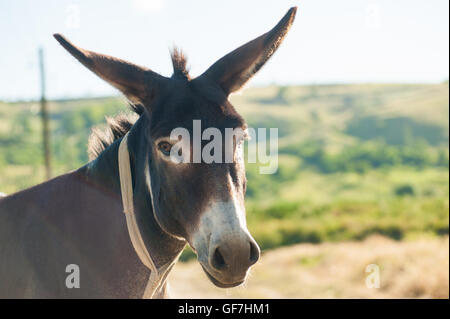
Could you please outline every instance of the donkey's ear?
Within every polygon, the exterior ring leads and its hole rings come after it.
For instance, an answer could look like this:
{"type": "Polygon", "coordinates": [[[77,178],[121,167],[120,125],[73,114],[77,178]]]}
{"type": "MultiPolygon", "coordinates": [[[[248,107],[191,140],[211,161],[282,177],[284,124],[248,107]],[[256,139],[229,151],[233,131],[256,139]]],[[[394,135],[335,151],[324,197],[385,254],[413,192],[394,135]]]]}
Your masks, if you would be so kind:
{"type": "Polygon", "coordinates": [[[215,82],[224,90],[227,95],[241,88],[265,63],[277,49],[289,30],[295,18],[297,7],[292,7],[272,30],[249,42],[229,53],[219,60],[203,73],[202,77],[206,77],[215,82]]]}
{"type": "Polygon", "coordinates": [[[168,79],[146,68],[106,55],[97,53],[79,48],[71,43],[66,38],[59,34],[54,34],[54,38],[72,55],[80,62],[90,70],[119,90],[133,103],[138,104],[148,105],[168,79]]]}

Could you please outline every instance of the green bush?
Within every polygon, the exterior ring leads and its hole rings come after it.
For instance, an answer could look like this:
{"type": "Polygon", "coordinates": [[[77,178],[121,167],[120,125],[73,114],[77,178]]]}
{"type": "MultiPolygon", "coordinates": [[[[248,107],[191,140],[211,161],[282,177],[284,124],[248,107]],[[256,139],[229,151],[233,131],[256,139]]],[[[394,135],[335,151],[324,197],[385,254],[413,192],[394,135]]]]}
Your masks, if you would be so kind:
{"type": "Polygon", "coordinates": [[[408,184],[404,184],[406,185],[401,185],[396,187],[394,190],[395,195],[400,196],[405,196],[409,195],[410,196],[414,196],[415,194],[414,187],[408,184]]]}
{"type": "Polygon", "coordinates": [[[345,147],[336,154],[330,154],[326,152],[324,143],[320,141],[309,141],[294,147],[290,146],[281,148],[279,153],[298,156],[303,162],[303,169],[314,169],[322,173],[351,172],[363,173],[373,169],[391,167],[395,167],[399,165],[421,168],[428,167],[448,167],[449,159],[448,153],[442,149],[437,152],[424,141],[420,141],[413,145],[393,146],[387,144],[382,141],[367,142],[345,147]]]}

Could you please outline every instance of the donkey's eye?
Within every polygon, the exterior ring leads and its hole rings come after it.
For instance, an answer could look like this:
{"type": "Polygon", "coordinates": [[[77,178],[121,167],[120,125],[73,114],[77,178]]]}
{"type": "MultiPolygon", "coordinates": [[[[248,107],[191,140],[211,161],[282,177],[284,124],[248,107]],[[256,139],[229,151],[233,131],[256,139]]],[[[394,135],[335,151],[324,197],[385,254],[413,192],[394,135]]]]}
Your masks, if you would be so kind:
{"type": "Polygon", "coordinates": [[[164,155],[168,156],[170,155],[171,147],[172,149],[172,144],[163,141],[158,144],[158,148],[164,155]]]}

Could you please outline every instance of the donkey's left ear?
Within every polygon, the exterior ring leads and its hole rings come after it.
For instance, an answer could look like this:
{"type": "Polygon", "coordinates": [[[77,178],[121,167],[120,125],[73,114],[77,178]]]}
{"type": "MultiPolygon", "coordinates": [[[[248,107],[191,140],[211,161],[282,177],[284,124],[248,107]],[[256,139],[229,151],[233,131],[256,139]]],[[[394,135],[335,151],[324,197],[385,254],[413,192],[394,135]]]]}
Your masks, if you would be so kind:
{"type": "Polygon", "coordinates": [[[295,18],[297,7],[292,7],[272,30],[234,50],[219,60],[201,75],[202,78],[207,78],[213,81],[221,87],[227,95],[241,88],[265,63],[273,54],[279,46],[289,30],[295,18]]]}
{"type": "Polygon", "coordinates": [[[144,67],[139,66],[126,61],[103,54],[90,51],[77,47],[60,34],[53,34],[56,39],[67,51],[86,67],[107,82],[118,89],[133,103],[138,104],[149,105],[154,98],[166,83],[168,79],[144,67]]]}

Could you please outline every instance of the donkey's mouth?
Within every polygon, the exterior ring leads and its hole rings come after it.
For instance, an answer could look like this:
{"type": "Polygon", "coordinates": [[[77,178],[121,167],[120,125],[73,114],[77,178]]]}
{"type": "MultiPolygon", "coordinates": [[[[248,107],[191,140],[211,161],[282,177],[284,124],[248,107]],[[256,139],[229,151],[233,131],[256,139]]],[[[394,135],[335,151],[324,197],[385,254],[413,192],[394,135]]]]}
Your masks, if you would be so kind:
{"type": "Polygon", "coordinates": [[[213,284],[220,288],[230,288],[238,286],[244,283],[245,279],[234,283],[224,283],[215,278],[214,276],[209,273],[203,265],[201,265],[203,269],[207,276],[213,284]]]}

